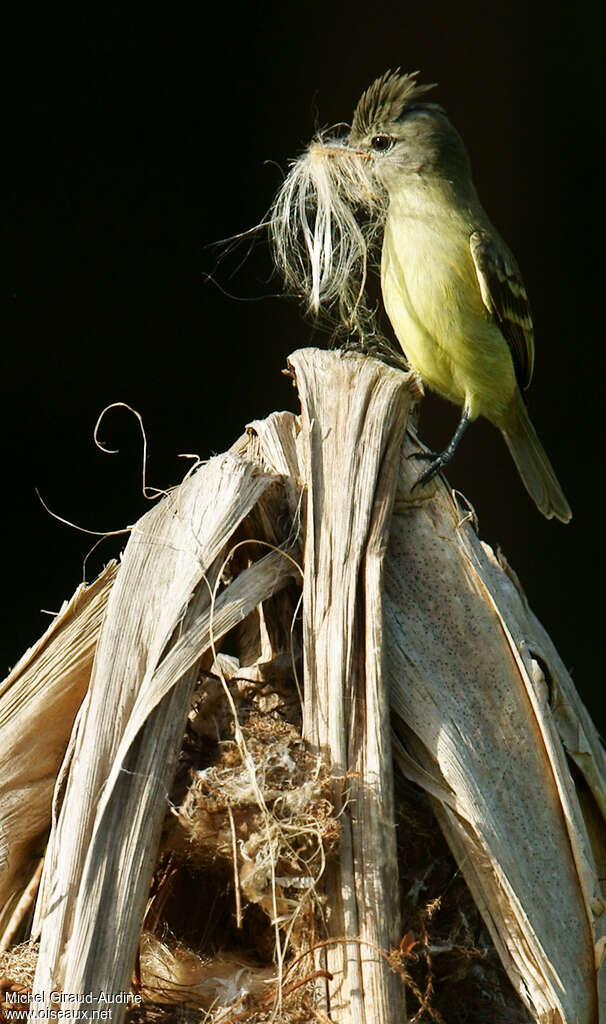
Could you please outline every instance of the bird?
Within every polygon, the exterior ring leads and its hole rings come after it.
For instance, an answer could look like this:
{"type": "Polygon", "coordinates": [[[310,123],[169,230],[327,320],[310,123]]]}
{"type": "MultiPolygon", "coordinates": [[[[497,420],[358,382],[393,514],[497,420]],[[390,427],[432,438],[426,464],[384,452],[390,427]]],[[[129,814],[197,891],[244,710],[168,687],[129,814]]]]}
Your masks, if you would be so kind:
{"type": "Polygon", "coordinates": [[[384,307],[408,363],[420,376],[425,386],[462,408],[460,421],[450,442],[441,453],[418,454],[430,462],[416,484],[426,484],[450,461],[469,423],[481,415],[500,429],[528,493],[544,517],[570,522],[572,511],[530,419],[524,396],[532,378],[534,365],[534,335],[530,305],[517,262],[484,211],[474,185],[470,161],[464,142],[440,105],[426,101],[425,93],[434,86],[417,83],[418,72],[403,74],[398,71],[384,73],[361,95],[344,146],[363,161],[386,192],[388,201],[381,252],[380,280],[384,307]]]}

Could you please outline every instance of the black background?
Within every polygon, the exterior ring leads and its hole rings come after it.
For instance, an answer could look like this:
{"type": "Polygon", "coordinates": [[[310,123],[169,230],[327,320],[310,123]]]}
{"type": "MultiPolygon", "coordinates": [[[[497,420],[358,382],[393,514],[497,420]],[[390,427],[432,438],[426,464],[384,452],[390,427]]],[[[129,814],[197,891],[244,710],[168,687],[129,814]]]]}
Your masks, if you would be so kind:
{"type": "MultiPolygon", "coordinates": [[[[112,401],[127,401],[143,415],[148,440],[148,482],[162,488],[176,483],[188,467],[177,454],[192,451],[204,458],[229,446],[248,421],[280,408],[298,408],[291,384],[280,372],[290,351],[320,341],[292,301],[280,299],[263,242],[239,269],[233,259],[215,267],[217,253],[209,244],[261,221],[290,158],[298,154],[318,126],[349,119],[361,90],[387,68],[420,69],[468,144],[483,205],[518,257],[535,312],[537,361],[530,412],[574,510],[570,527],[542,519],[528,498],[497,430],[477,422],[462,443],[448,478],[474,502],[484,539],[500,544],[521,578],[532,605],[550,632],[597,722],[603,709],[601,558],[604,271],[595,240],[604,233],[603,18],[596,8],[521,3],[319,4],[310,7],[272,0],[261,6],[215,5],[196,17],[167,13],[152,25],[149,14],[33,23],[15,28],[8,134],[15,236],[9,295],[12,324],[3,353],[2,427],[5,610],[0,670],[8,669],[49,623],[40,609],[56,610],[82,578],[82,559],[95,540],[49,518],[34,493],[36,486],[53,511],[88,529],[110,531],[134,522],[148,507],[140,492],[141,445],[136,422],[123,410],[109,414],[100,436],[121,454],[105,456],[93,446],[92,431],[99,412],[112,401]]],[[[424,403],[420,433],[429,444],[443,447],[457,420],[457,410],[430,396],[424,403]]],[[[86,566],[89,579],[125,542],[107,541],[86,566]]]]}

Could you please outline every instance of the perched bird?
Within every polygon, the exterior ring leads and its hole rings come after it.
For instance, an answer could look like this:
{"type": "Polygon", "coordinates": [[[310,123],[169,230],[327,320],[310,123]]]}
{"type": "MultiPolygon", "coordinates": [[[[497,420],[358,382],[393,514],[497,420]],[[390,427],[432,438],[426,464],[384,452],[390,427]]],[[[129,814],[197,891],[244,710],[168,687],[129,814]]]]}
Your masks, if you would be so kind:
{"type": "Polygon", "coordinates": [[[463,408],[455,435],[442,453],[427,456],[431,461],[417,483],[427,482],[448,463],[469,422],[482,415],[501,430],[527,490],[544,516],[568,522],[572,512],[529,418],[522,392],[529,387],[533,371],[534,345],[530,307],[516,261],[486,215],[478,199],[465,146],[441,107],[424,99],[431,86],[417,84],[417,75],[387,72],[364,92],[355,110],[348,136],[321,133],[291,168],[271,208],[270,226],[276,263],[290,289],[305,298],[310,312],[334,311],[343,331],[372,344],[381,335],[375,312],[366,296],[367,271],[382,238],[380,273],[384,306],[407,360],[428,387],[463,408]]]}
{"type": "Polygon", "coordinates": [[[530,307],[516,260],[485,214],[473,184],[470,163],[463,141],[440,107],[423,101],[428,87],[416,84],[416,76],[387,73],[371,85],[358,102],[346,145],[372,164],[373,172],[386,190],[388,199],[381,258],[381,288],[385,308],[399,342],[409,362],[429,388],[462,407],[462,417],[449,446],[432,460],[419,482],[426,482],[450,460],[469,422],[482,415],[501,430],[527,490],[544,516],[568,522],[572,512],[528,415],[522,392],[531,382],[534,360],[534,341],[530,307]]]}

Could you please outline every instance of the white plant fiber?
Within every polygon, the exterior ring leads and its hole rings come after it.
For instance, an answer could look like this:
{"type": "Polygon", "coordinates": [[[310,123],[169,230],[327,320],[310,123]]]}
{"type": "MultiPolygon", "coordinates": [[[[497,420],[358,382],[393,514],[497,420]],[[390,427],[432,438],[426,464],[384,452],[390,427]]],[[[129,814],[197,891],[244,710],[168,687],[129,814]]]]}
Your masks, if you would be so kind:
{"type": "Polygon", "coordinates": [[[308,148],[293,164],[270,210],[270,228],[275,264],[283,278],[287,289],[302,298],[309,313],[326,318],[336,324],[336,331],[359,336],[363,341],[377,334],[376,310],[370,307],[366,287],[369,268],[378,265],[380,242],[387,209],[387,195],[373,173],[371,163],[367,156],[347,146],[345,140],[323,134],[314,139],[308,148]]]}

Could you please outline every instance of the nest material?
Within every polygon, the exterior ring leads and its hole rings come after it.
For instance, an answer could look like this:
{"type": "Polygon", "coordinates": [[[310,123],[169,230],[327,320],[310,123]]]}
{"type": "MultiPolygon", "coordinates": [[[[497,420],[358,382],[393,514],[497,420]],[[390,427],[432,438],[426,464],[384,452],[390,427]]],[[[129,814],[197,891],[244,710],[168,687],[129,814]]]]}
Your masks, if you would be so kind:
{"type": "Polygon", "coordinates": [[[31,941],[26,941],[6,951],[0,953],[0,1023],[7,1024],[10,1020],[13,1024],[26,1021],[29,1007],[28,1000],[34,978],[38,954],[38,943],[31,941]]]}
{"type": "MultiPolygon", "coordinates": [[[[194,700],[148,910],[140,957],[140,981],[144,1004],[129,1011],[131,1024],[147,1021],[217,1024],[243,1020],[256,1024],[271,1020],[286,1024],[319,1020],[314,1007],[314,966],[308,951],[325,940],[322,932],[323,902],[316,884],[338,845],[341,827],[330,802],[331,777],[325,767],[301,740],[296,703],[284,682],[277,690],[243,679],[236,659],[220,656],[219,666],[233,673],[226,685],[237,710],[241,739],[221,680],[213,673],[204,674],[194,700]],[[282,978],[276,963],[276,919],[283,944],[282,978]]],[[[477,909],[442,836],[425,795],[415,785],[398,777],[396,792],[401,911],[406,930],[398,949],[382,951],[406,983],[410,1021],[454,1024],[489,1020],[499,1024],[525,1024],[531,1019],[511,987],[477,909]]]]}
{"type": "MultiPolygon", "coordinates": [[[[316,888],[327,862],[338,846],[341,829],[330,800],[331,779],[324,765],[301,739],[299,721],[300,710],[292,677],[289,684],[281,670],[286,659],[278,657],[273,682],[251,681],[256,672],[241,666],[237,657],[220,655],[210,673],[204,673],[195,695],[163,837],[162,852],[152,888],[141,949],[141,989],[153,1018],[163,1009],[171,1020],[177,1004],[208,1016],[208,1022],[229,1018],[265,1021],[275,1010],[276,1001],[282,999],[281,1021],[297,1020],[305,994],[305,978],[314,972],[309,956],[295,962],[313,941],[323,905],[316,888]]],[[[240,643],[249,633],[246,627],[239,632],[240,643]]]]}
{"type": "Polygon", "coordinates": [[[329,800],[329,778],[320,761],[306,749],[295,727],[286,722],[253,712],[241,730],[249,757],[244,764],[236,740],[221,740],[216,745],[216,761],[204,767],[195,767],[194,753],[208,754],[208,747],[190,751],[190,783],[178,808],[174,809],[168,825],[165,847],[195,871],[211,871],[229,878],[234,875],[233,854],[237,848],[238,886],[246,901],[261,907],[271,920],[277,910],[281,920],[287,920],[292,912],[301,913],[301,894],[311,894],[322,871],[326,857],[338,842],[340,828],[329,800]]]}

